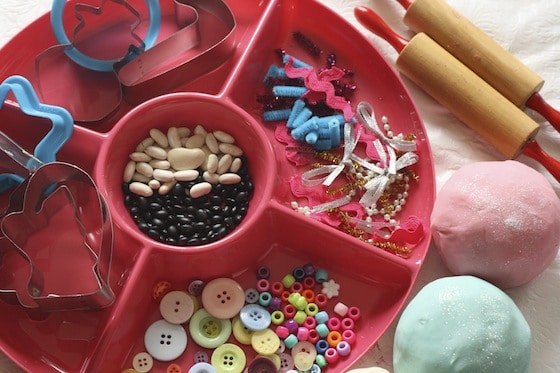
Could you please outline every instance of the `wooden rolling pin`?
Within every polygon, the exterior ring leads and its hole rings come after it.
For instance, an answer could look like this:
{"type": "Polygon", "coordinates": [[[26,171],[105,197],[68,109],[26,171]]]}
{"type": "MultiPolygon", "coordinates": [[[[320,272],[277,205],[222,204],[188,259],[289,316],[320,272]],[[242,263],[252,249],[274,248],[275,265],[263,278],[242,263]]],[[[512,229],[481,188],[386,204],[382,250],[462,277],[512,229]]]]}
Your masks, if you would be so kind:
{"type": "Polygon", "coordinates": [[[546,154],[534,140],[539,128],[537,123],[485,81],[424,33],[418,33],[409,41],[394,33],[384,21],[372,10],[366,7],[356,7],[355,15],[359,22],[392,45],[400,53],[395,64],[401,72],[454,114],[459,119],[476,131],[506,157],[510,159],[516,158],[522,153],[535,159],[545,166],[556,179],[560,181],[560,163],[546,154]]]}
{"type": "Polygon", "coordinates": [[[544,84],[544,80],[467,19],[443,0],[397,0],[406,10],[404,21],[413,31],[425,33],[453,55],[513,103],[521,108],[528,107],[539,113],[552,124],[556,130],[560,132],[560,113],[549,105],[538,92],[544,84]]]}

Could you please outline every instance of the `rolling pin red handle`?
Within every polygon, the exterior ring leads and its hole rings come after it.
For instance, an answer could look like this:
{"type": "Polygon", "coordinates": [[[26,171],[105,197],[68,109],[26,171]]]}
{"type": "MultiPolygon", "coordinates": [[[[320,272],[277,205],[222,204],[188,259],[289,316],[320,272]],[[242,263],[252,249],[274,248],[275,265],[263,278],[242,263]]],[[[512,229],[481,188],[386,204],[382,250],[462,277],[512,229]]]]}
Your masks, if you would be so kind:
{"type": "Polygon", "coordinates": [[[408,9],[412,4],[412,0],[397,0],[397,1],[404,9],[408,9]]]}
{"type": "Polygon", "coordinates": [[[376,12],[369,8],[364,6],[359,6],[354,9],[354,15],[359,22],[370,31],[384,39],[399,53],[405,48],[409,41],[394,32],[376,12]]]}
{"type": "Polygon", "coordinates": [[[526,101],[526,106],[542,115],[559,133],[560,131],[560,112],[555,109],[546,102],[538,92],[536,92],[526,101]]]}
{"type": "Polygon", "coordinates": [[[537,161],[545,167],[548,171],[556,180],[560,182],[560,162],[545,152],[539,145],[535,140],[528,142],[526,146],[523,151],[523,154],[537,161]]]}

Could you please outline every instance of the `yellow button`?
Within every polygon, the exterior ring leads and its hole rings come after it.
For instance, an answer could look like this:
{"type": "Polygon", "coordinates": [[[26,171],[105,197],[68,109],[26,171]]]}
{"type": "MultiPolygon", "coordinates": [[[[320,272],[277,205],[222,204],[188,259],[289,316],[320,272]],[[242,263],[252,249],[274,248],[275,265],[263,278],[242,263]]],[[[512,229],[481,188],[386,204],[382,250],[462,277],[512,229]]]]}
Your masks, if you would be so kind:
{"type": "Polygon", "coordinates": [[[211,362],[217,373],[240,373],[244,370],[246,363],[246,357],[244,351],[237,345],[229,343],[225,343],[214,350],[211,357],[211,362]]]}
{"type": "Polygon", "coordinates": [[[266,355],[271,355],[277,352],[277,351],[280,346],[280,340],[277,334],[273,330],[269,329],[263,329],[265,330],[255,331],[251,341],[252,348],[259,354],[266,355]]]}
{"type": "Polygon", "coordinates": [[[293,356],[294,360],[294,364],[297,369],[301,371],[307,371],[312,368],[314,361],[314,359],[312,355],[308,353],[304,352],[299,352],[293,356]]]}
{"type": "Polygon", "coordinates": [[[235,317],[232,323],[233,334],[236,340],[240,343],[246,345],[251,345],[251,342],[254,331],[248,329],[244,326],[239,317],[235,317]]]}

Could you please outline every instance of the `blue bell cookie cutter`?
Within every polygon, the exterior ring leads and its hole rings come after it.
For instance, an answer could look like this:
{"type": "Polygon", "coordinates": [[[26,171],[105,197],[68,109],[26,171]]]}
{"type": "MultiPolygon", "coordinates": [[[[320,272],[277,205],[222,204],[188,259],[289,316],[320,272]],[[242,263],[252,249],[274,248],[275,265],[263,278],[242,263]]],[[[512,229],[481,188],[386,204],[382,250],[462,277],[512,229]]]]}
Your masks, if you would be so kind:
{"type": "MultiPolygon", "coordinates": [[[[112,59],[104,60],[98,59],[88,56],[77,49],[66,33],[63,22],[63,14],[67,0],[54,0],[51,10],[51,25],[57,42],[62,45],[66,45],[65,52],[68,57],[78,64],[86,68],[91,70],[108,72],[113,70],[115,64],[128,56],[118,59],[112,59]]],[[[149,26],[145,37],[140,46],[131,46],[132,54],[138,54],[138,51],[146,50],[152,47],[156,42],[158,36],[161,23],[161,13],[159,0],[144,0],[149,10],[149,26]]],[[[79,12],[86,11],[97,15],[102,14],[105,5],[107,1],[112,1],[128,8],[140,21],[140,16],[126,0],[102,0],[101,6],[97,7],[84,4],[77,4],[75,7],[76,16],[81,22],[74,31],[74,36],[84,25],[83,18],[79,12]]],[[[139,39],[134,32],[134,26],[131,32],[135,39],[139,39]]]]}

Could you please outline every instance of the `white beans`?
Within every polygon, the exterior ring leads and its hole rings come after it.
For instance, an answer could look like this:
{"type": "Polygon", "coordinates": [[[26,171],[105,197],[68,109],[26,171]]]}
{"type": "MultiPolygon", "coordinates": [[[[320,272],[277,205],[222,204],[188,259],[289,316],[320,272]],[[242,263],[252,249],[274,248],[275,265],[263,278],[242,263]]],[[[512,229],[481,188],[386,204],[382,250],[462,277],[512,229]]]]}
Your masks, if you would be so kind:
{"type": "Polygon", "coordinates": [[[212,186],[213,185],[207,182],[200,182],[202,183],[198,183],[191,187],[189,191],[189,195],[193,198],[198,198],[210,193],[212,186]]]}
{"type": "Polygon", "coordinates": [[[152,145],[151,145],[146,148],[144,152],[151,157],[155,159],[161,160],[165,160],[167,157],[167,151],[164,149],[160,147],[152,145]]]}
{"type": "Polygon", "coordinates": [[[126,165],[123,174],[123,181],[129,184],[130,191],[136,194],[147,197],[153,195],[155,191],[161,195],[168,193],[178,181],[183,182],[195,181],[202,175],[203,181],[195,183],[186,193],[195,199],[211,192],[212,186],[219,183],[228,184],[240,183],[241,177],[236,173],[242,168],[242,149],[236,145],[233,136],[223,131],[207,131],[202,125],[198,125],[192,130],[186,127],[170,127],[165,133],[161,130],[154,128],[149,131],[149,137],[143,139],[129,155],[129,160],[126,165]]]}
{"type": "Polygon", "coordinates": [[[148,185],[141,182],[136,181],[131,183],[130,183],[129,187],[130,191],[134,193],[145,197],[149,197],[153,195],[153,191],[148,185]]]}
{"type": "Polygon", "coordinates": [[[136,164],[133,160],[129,161],[125,167],[123,178],[123,180],[125,183],[129,183],[131,182],[133,177],[136,170],[136,164]]]}
{"type": "Polygon", "coordinates": [[[167,148],[169,145],[168,138],[166,134],[155,128],[150,130],[150,135],[159,146],[163,148],[167,148]]]}

